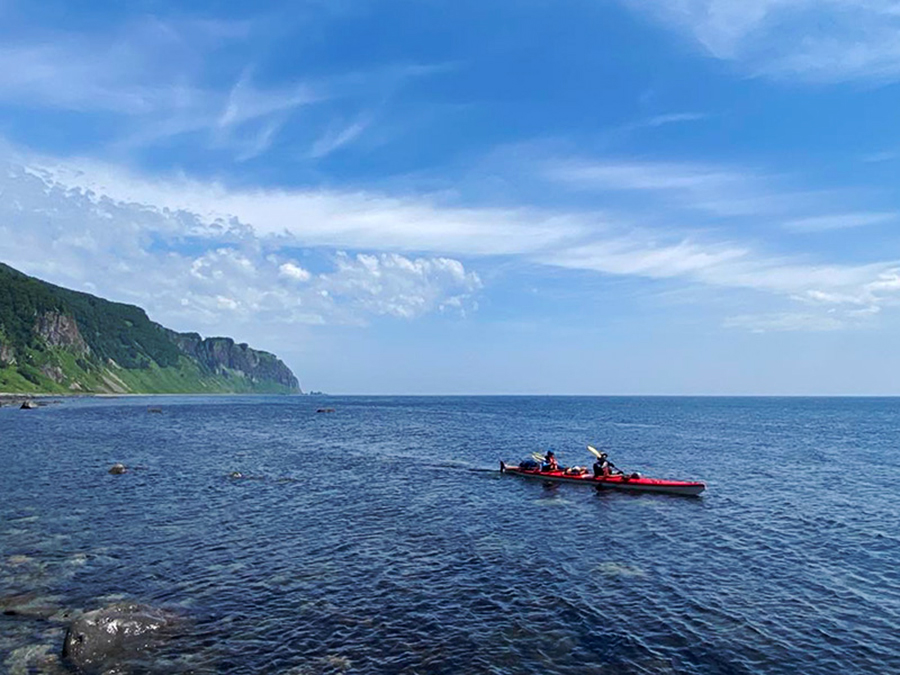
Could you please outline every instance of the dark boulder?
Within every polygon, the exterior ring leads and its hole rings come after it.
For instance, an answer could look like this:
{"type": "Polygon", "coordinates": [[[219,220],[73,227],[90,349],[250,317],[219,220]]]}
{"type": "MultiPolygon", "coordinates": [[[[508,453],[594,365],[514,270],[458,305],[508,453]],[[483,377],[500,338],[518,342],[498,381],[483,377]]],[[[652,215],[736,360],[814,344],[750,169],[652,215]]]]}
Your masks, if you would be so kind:
{"type": "Polygon", "coordinates": [[[20,407],[22,409],[36,409],[40,407],[38,403],[30,399],[25,399],[27,400],[23,401],[20,407]]]}
{"type": "Polygon", "coordinates": [[[116,463],[109,469],[108,473],[115,475],[123,474],[127,472],[127,468],[124,464],[120,463],[116,463]]]}
{"type": "Polygon", "coordinates": [[[108,672],[111,668],[115,672],[130,661],[144,657],[146,651],[160,644],[174,633],[180,618],[173,613],[141,604],[120,603],[83,614],[71,624],[66,633],[63,649],[63,658],[79,672],[108,672]]]}

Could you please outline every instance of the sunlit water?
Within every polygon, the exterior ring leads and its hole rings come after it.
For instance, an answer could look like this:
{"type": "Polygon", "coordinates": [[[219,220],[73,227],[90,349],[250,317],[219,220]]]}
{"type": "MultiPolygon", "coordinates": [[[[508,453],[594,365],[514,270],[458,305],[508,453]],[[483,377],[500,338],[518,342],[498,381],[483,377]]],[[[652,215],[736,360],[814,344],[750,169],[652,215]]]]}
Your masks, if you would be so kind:
{"type": "Polygon", "coordinates": [[[67,672],[59,657],[67,616],[124,599],[175,610],[186,618],[182,634],[123,669],[135,673],[535,673],[545,674],[622,673],[900,673],[900,399],[466,398],[164,398],[76,400],[30,412],[0,408],[0,599],[25,594],[29,611],[0,617],[0,673],[67,672]],[[573,485],[551,486],[483,470],[552,447],[563,463],[590,464],[587,442],[608,449],[618,466],[657,477],[705,480],[709,488],[702,498],[622,494],[573,485]],[[120,477],[105,472],[117,460],[138,468],[120,477]],[[323,404],[336,409],[334,414],[315,414],[323,404]],[[251,478],[230,479],[231,470],[251,478]]]}

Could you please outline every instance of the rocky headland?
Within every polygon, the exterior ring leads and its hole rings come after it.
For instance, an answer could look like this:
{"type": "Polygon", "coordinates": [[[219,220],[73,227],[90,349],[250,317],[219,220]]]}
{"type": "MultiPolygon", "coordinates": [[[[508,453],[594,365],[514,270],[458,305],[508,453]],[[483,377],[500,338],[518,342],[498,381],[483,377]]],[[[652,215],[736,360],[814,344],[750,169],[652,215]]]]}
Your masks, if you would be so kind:
{"type": "Polygon", "coordinates": [[[29,394],[40,393],[301,393],[298,379],[284,363],[274,355],[226,337],[203,338],[198,333],[177,333],[150,320],[143,309],[59,287],[28,276],[0,262],[0,392],[29,394]]]}

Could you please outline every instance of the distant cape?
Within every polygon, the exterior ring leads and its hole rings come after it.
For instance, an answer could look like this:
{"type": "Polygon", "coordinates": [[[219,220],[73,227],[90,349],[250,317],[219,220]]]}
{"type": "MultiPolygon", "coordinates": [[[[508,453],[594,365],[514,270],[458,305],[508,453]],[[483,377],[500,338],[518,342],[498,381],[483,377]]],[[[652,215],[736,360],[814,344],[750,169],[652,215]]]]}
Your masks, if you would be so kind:
{"type": "Polygon", "coordinates": [[[0,391],[11,392],[82,393],[301,393],[298,380],[289,368],[273,354],[255,349],[226,337],[202,338],[198,333],[178,333],[150,320],[141,307],[108,301],[89,294],[70,290],[30,277],[0,262],[0,391]]]}

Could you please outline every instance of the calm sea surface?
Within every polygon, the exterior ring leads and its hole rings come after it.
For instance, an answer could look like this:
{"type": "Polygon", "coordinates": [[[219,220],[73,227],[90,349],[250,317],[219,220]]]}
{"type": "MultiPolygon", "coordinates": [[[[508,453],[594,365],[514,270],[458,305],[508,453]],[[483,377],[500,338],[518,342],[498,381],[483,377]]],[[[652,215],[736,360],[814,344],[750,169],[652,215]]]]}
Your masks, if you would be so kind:
{"type": "Polygon", "coordinates": [[[900,399],[424,397],[158,397],[74,400],[31,412],[0,408],[0,599],[21,595],[33,611],[0,616],[0,673],[66,672],[58,657],[65,628],[64,615],[125,599],[171,609],[186,617],[183,633],[121,673],[453,673],[489,674],[770,673],[900,673],[900,399]],[[615,464],[653,476],[705,480],[709,488],[702,498],[623,494],[570,485],[551,486],[483,470],[553,447],[563,464],[590,464],[585,443],[608,449],[615,464]],[[106,474],[116,460],[138,468],[122,477],[106,474]],[[319,406],[335,407],[334,414],[315,414],[319,406]],[[230,479],[231,470],[251,478],[230,479]]]}

